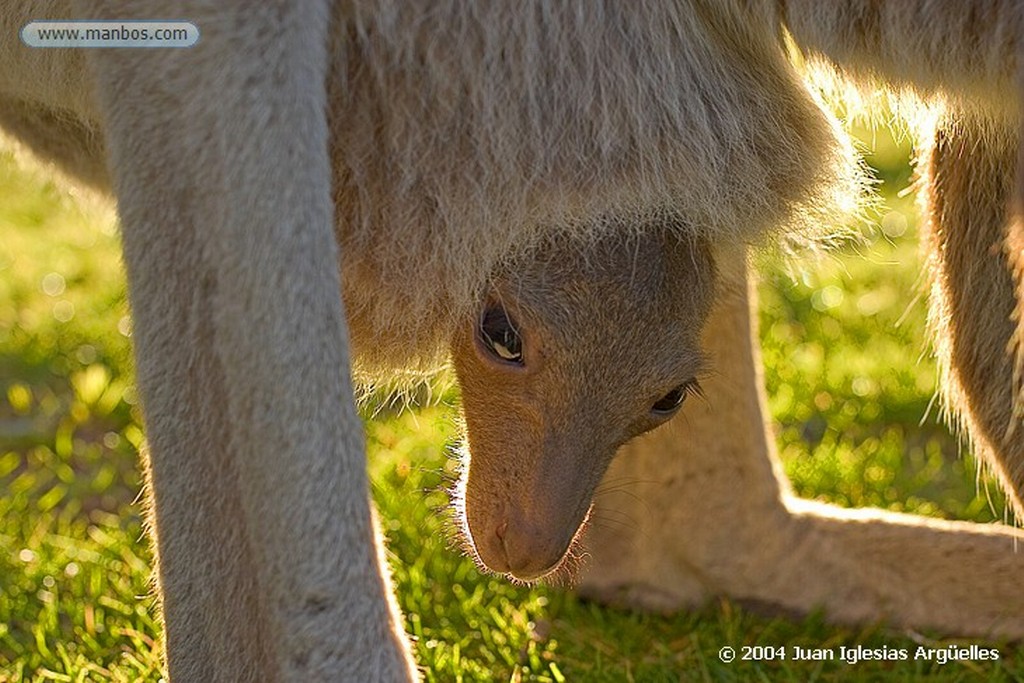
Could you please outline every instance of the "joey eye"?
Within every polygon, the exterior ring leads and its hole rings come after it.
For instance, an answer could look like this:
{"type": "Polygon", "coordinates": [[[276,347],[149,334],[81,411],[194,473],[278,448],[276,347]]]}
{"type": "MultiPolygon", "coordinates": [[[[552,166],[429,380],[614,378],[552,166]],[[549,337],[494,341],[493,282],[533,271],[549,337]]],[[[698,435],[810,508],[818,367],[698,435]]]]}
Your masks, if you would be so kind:
{"type": "Polygon", "coordinates": [[[502,361],[519,365],[523,365],[522,341],[514,323],[503,308],[499,306],[486,309],[481,318],[478,331],[480,339],[488,351],[496,358],[502,361]]]}
{"type": "Polygon", "coordinates": [[[700,393],[700,387],[696,380],[691,380],[674,388],[660,399],[654,403],[651,409],[653,413],[659,416],[663,416],[668,415],[676,411],[682,404],[687,396],[692,393],[700,393]]]}

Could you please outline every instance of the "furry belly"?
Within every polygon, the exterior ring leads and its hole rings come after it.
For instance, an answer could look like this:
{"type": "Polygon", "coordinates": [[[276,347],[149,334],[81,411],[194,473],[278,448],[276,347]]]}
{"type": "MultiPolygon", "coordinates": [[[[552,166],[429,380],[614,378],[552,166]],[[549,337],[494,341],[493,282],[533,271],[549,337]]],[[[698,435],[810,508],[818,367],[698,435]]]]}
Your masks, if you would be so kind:
{"type": "Polygon", "coordinates": [[[715,12],[698,2],[650,3],[593,2],[582,7],[454,0],[433,4],[429,13],[415,3],[374,4],[372,14],[356,10],[335,18],[330,100],[334,186],[349,308],[360,318],[353,335],[372,340],[374,364],[402,366],[413,360],[407,340],[434,348],[467,313],[495,268],[552,232],[569,232],[583,240],[664,225],[717,241],[757,241],[772,230],[807,231],[834,222],[843,212],[838,201],[858,188],[854,156],[809,95],[772,30],[765,30],[771,13],[738,12],[726,27],[715,12]],[[383,347],[396,330],[403,330],[393,349],[383,347]],[[437,283],[412,290],[408,282],[437,283]]]}

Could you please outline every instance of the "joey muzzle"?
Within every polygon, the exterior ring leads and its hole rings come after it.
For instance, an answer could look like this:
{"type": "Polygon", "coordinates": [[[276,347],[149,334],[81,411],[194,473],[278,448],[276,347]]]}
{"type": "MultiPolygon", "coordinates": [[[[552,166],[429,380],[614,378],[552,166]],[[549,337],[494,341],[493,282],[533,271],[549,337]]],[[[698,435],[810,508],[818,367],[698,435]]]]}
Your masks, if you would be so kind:
{"type": "MultiPolygon", "coordinates": [[[[554,501],[547,495],[530,495],[524,500],[515,498],[492,505],[474,505],[471,497],[467,501],[467,526],[479,558],[488,569],[526,581],[538,579],[558,568],[585,518],[589,509],[590,492],[585,492],[583,503],[566,505],[567,501],[554,501]]],[[[467,488],[467,495],[472,487],[471,480],[467,488]]]]}
{"type": "Polygon", "coordinates": [[[588,515],[594,491],[614,453],[615,448],[595,448],[589,443],[569,447],[565,441],[550,434],[538,439],[505,439],[498,443],[505,447],[493,449],[488,441],[474,443],[470,432],[470,459],[465,475],[465,524],[479,559],[488,569],[526,581],[535,580],[558,569],[588,515]]]}

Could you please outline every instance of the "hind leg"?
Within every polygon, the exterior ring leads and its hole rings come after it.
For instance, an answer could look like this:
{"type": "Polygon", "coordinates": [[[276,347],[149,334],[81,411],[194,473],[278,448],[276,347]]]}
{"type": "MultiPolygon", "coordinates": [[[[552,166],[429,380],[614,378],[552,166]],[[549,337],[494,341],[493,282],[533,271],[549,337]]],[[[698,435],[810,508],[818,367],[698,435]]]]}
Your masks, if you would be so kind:
{"type": "MultiPolygon", "coordinates": [[[[94,50],[88,55],[103,109],[121,221],[134,323],[139,388],[145,405],[153,511],[170,680],[178,682],[409,681],[417,677],[388,585],[371,518],[361,424],[352,401],[330,187],[326,109],[326,3],[278,1],[245,8],[195,3],[177,9],[206,31],[200,45],[190,50],[94,50]]],[[[130,8],[142,18],[162,15],[156,4],[137,2],[130,8]]],[[[125,7],[111,5],[106,14],[128,19],[125,7]]]]}
{"type": "Polygon", "coordinates": [[[706,402],[689,405],[666,425],[627,445],[614,461],[597,496],[587,541],[591,559],[582,578],[581,592],[598,599],[645,609],[671,610],[697,606],[720,595],[773,612],[805,614],[819,608],[835,623],[866,623],[884,619],[895,625],[961,635],[1021,637],[1024,633],[1024,600],[1014,579],[974,582],[963,579],[972,576],[1016,577],[1024,570],[1024,555],[1013,551],[1024,542],[1021,531],[1007,526],[948,521],[868,509],[854,510],[794,498],[781,470],[766,417],[760,361],[742,254],[719,257],[724,283],[703,337],[717,373],[705,383],[706,402]]]}
{"type": "MultiPolygon", "coordinates": [[[[1018,144],[1017,174],[1015,183],[1015,191],[1006,240],[1006,251],[1014,270],[1016,285],[1016,311],[1015,315],[1016,331],[1011,350],[1015,354],[1014,381],[1015,398],[1014,403],[1014,417],[1019,422],[1024,419],[1024,134],[1018,144]]],[[[1021,90],[1024,92],[1024,83],[1021,90]]]]}
{"type": "Polygon", "coordinates": [[[1017,140],[1013,127],[952,116],[940,122],[925,162],[930,185],[926,200],[928,222],[925,238],[931,280],[930,323],[939,360],[944,372],[944,397],[956,421],[961,425],[981,458],[991,465],[1011,495],[1015,509],[1019,514],[1024,487],[1024,433],[1020,414],[1014,415],[1015,381],[1011,343],[1015,328],[1013,317],[1016,301],[1011,266],[1004,244],[1007,220],[1006,209],[1013,190],[1017,140]]]}

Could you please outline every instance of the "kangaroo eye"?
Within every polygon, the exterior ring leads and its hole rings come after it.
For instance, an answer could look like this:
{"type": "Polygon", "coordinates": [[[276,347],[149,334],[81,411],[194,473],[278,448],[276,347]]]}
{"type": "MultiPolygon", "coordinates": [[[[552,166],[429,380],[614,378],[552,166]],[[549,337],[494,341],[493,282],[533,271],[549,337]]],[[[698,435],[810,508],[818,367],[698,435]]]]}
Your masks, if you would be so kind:
{"type": "Polygon", "coordinates": [[[699,385],[696,380],[691,380],[674,388],[652,405],[652,412],[659,416],[666,416],[675,412],[682,404],[687,396],[692,393],[700,394],[701,390],[699,385]]]}
{"type": "Polygon", "coordinates": [[[482,315],[479,327],[480,338],[484,345],[493,356],[502,361],[519,365],[523,365],[522,341],[514,323],[503,308],[499,306],[486,309],[482,315]]]}

